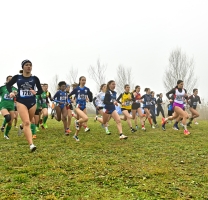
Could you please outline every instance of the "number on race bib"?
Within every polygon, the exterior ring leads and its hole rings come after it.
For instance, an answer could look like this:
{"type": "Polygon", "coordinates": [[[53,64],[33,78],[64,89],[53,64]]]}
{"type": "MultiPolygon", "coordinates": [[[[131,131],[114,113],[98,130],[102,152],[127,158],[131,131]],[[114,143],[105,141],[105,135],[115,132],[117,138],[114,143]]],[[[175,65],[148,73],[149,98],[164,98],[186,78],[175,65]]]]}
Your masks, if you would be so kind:
{"type": "Polygon", "coordinates": [[[33,95],[30,90],[20,90],[20,96],[23,97],[31,97],[33,95]]]}

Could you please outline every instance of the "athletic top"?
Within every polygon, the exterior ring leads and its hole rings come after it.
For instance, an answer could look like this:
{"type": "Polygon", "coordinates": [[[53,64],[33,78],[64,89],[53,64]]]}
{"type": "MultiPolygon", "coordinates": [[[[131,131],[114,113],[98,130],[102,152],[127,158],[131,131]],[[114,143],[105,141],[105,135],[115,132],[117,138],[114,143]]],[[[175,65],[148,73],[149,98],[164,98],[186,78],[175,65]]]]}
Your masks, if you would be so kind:
{"type": "Polygon", "coordinates": [[[12,91],[12,87],[16,82],[18,87],[17,99],[16,97],[17,103],[19,99],[24,99],[28,101],[32,100],[35,101],[36,99],[35,95],[33,95],[30,91],[31,89],[34,90],[38,89],[37,94],[36,92],[37,95],[42,94],[43,91],[39,81],[38,77],[35,76],[25,77],[22,75],[16,75],[12,77],[12,78],[6,85],[8,92],[11,93],[12,91]]]}
{"type": "MultiPolygon", "coordinates": [[[[10,98],[10,94],[7,89],[6,85],[2,86],[0,88],[0,94],[1,102],[8,101],[14,101],[15,98],[10,98]]],[[[17,88],[13,87],[12,86],[12,91],[17,91],[17,88]]]]}
{"type": "Polygon", "coordinates": [[[132,93],[128,92],[129,93],[123,92],[125,93],[120,94],[116,101],[121,104],[121,108],[124,108],[128,110],[131,110],[133,99],[134,101],[134,97],[132,93]],[[130,99],[131,97],[131,101],[130,99]],[[121,102],[120,100],[121,98],[121,102]],[[125,105],[122,105],[123,104],[125,105]]]}
{"type": "Polygon", "coordinates": [[[105,94],[104,92],[100,92],[100,94],[99,92],[95,99],[95,105],[99,107],[104,107],[105,106],[104,102],[105,94]]]}
{"type": "Polygon", "coordinates": [[[117,93],[116,92],[111,90],[107,90],[105,94],[104,100],[105,108],[108,108],[108,110],[112,110],[116,108],[115,107],[114,103],[116,100],[116,95],[117,93]]]}
{"type": "Polygon", "coordinates": [[[196,109],[198,103],[198,101],[200,105],[201,103],[201,101],[199,96],[197,95],[198,96],[192,95],[188,97],[188,101],[189,105],[195,109],[196,109]]]}
{"type": "Polygon", "coordinates": [[[184,89],[178,88],[174,88],[167,93],[166,94],[167,98],[170,99],[169,95],[172,94],[174,95],[174,102],[180,104],[184,104],[184,99],[188,97],[185,97],[185,94],[188,92],[184,89]]]}
{"type": "Polygon", "coordinates": [[[154,110],[156,103],[156,99],[157,98],[153,97],[151,99],[151,108],[153,108],[154,110]]]}
{"type": "Polygon", "coordinates": [[[62,91],[60,90],[58,91],[57,91],[53,98],[54,100],[54,102],[59,103],[69,104],[71,102],[70,97],[69,99],[66,91],[62,91]]]}
{"type": "Polygon", "coordinates": [[[135,91],[136,95],[134,97],[136,103],[138,103],[141,98],[141,94],[136,92],[135,91]]]}
{"type": "Polygon", "coordinates": [[[86,105],[86,99],[89,98],[89,101],[92,102],[93,97],[92,93],[89,88],[85,87],[85,86],[82,88],[79,86],[75,88],[69,95],[69,97],[73,95],[75,95],[76,100],[76,104],[81,105],[79,106],[85,107],[86,105]]]}
{"type": "Polygon", "coordinates": [[[151,106],[152,95],[150,94],[146,94],[142,96],[141,99],[145,99],[143,101],[144,107],[147,106],[151,106]]]}
{"type": "Polygon", "coordinates": [[[161,105],[163,102],[162,98],[159,97],[156,102],[157,106],[158,107],[162,107],[162,105],[161,105]]]}

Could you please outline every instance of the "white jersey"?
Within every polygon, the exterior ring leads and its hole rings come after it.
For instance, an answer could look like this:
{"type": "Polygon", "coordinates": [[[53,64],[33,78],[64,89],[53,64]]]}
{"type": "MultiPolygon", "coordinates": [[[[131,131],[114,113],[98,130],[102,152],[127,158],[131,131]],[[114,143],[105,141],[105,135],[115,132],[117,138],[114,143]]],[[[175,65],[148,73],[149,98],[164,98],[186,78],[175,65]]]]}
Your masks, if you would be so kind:
{"type": "Polygon", "coordinates": [[[177,88],[175,91],[175,95],[174,102],[180,104],[184,104],[184,100],[185,94],[186,93],[184,89],[182,89],[182,92],[179,92],[177,88]]]}
{"type": "Polygon", "coordinates": [[[96,97],[96,98],[95,102],[96,106],[100,107],[104,107],[105,105],[104,106],[104,101],[105,93],[104,92],[100,92],[96,97]]]}

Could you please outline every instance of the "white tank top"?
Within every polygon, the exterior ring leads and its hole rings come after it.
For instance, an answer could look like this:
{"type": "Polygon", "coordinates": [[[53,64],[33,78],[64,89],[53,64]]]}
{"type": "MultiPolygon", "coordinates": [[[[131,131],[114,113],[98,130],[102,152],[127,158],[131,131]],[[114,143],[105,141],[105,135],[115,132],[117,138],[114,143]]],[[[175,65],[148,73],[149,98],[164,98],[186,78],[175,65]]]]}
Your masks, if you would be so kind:
{"type": "Polygon", "coordinates": [[[175,91],[175,97],[174,102],[180,104],[184,104],[184,101],[185,91],[183,88],[182,91],[183,92],[179,92],[177,88],[175,91]]]}
{"type": "Polygon", "coordinates": [[[104,102],[105,93],[104,92],[100,92],[97,96],[96,100],[95,101],[96,106],[100,107],[104,107],[105,106],[103,100],[104,102]]]}

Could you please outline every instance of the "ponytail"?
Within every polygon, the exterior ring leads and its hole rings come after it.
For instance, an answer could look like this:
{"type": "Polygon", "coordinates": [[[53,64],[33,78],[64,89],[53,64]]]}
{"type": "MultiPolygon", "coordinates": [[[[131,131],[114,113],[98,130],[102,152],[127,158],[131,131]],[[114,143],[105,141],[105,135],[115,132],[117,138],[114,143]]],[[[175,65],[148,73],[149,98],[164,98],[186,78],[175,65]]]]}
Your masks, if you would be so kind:
{"type": "Polygon", "coordinates": [[[109,87],[111,83],[116,82],[114,80],[110,80],[107,84],[107,90],[110,90],[110,87],[109,87]]]}
{"type": "Polygon", "coordinates": [[[23,74],[23,70],[19,70],[19,73],[22,74],[23,74]]]}

